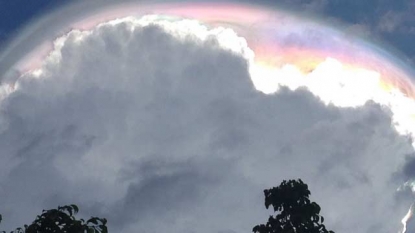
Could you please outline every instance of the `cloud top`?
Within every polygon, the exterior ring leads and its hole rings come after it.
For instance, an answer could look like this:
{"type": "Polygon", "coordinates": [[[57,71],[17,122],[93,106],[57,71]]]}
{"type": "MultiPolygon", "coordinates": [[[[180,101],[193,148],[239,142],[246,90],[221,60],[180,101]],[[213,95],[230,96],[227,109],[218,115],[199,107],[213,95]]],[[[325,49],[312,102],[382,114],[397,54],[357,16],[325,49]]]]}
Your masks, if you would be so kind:
{"type": "Polygon", "coordinates": [[[268,213],[263,207],[262,190],[279,184],[282,179],[302,177],[311,187],[312,196],[322,207],[329,227],[339,232],[390,232],[399,229],[402,216],[406,213],[410,198],[395,190],[408,177],[405,155],[414,152],[407,138],[399,135],[391,127],[391,115],[378,105],[370,102],[361,107],[340,109],[332,105],[326,105],[308,91],[300,88],[294,91],[284,88],[272,95],[265,95],[254,88],[249,74],[252,54],[244,39],[231,30],[223,28],[208,28],[195,21],[159,18],[152,16],[139,19],[129,18],[105,23],[88,31],[73,31],[55,42],[55,49],[45,61],[41,69],[26,74],[17,81],[14,91],[7,95],[0,104],[0,145],[2,152],[0,171],[0,197],[5,226],[9,228],[30,221],[41,209],[54,207],[63,203],[78,203],[88,215],[96,215],[109,218],[110,231],[123,232],[141,231],[158,232],[235,232],[250,231],[254,225],[266,220],[268,213]]]}

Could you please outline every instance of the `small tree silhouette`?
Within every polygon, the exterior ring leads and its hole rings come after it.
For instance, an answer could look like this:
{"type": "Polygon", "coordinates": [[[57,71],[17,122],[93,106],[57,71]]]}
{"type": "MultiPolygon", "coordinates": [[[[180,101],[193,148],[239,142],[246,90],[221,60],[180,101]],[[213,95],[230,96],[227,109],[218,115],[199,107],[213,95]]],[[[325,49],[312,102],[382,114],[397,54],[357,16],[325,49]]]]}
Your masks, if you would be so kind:
{"type": "MultiPolygon", "coordinates": [[[[108,233],[107,226],[106,227],[107,220],[104,218],[91,217],[90,219],[86,221],[83,219],[77,220],[74,215],[80,210],[76,205],[69,205],[65,206],[59,206],[57,209],[43,210],[41,215],[38,215],[31,225],[26,225],[22,228],[18,228],[10,233],[108,233]]],[[[0,214],[0,223],[3,217],[0,214]]],[[[2,233],[6,233],[4,230],[2,233]]]]}
{"type": "Polygon", "coordinates": [[[310,192],[307,185],[300,179],[296,180],[283,181],[278,187],[274,187],[270,189],[264,190],[265,200],[265,206],[267,209],[272,205],[275,212],[279,213],[275,216],[270,216],[267,223],[258,225],[253,228],[253,233],[335,233],[332,231],[328,231],[324,225],[324,218],[319,214],[321,209],[318,204],[309,200],[310,192]]]}

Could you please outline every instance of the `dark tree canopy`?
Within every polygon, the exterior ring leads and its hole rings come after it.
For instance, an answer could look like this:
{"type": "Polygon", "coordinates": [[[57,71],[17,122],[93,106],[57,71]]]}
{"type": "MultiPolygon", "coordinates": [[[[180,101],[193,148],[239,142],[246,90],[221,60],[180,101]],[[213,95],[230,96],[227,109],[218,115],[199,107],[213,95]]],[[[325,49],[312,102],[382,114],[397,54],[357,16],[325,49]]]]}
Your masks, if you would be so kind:
{"type": "Polygon", "coordinates": [[[253,228],[253,233],[335,233],[332,231],[328,231],[323,223],[324,219],[320,214],[320,206],[316,203],[310,201],[309,197],[311,193],[310,192],[307,185],[300,179],[298,180],[293,180],[283,181],[278,187],[274,187],[270,189],[264,190],[265,198],[265,207],[268,209],[271,205],[277,214],[276,216],[270,216],[267,223],[258,225],[253,228]]]}
{"type": "MultiPolygon", "coordinates": [[[[321,207],[316,202],[311,202],[309,198],[310,192],[307,185],[301,179],[284,181],[279,186],[264,190],[265,200],[265,206],[267,209],[272,206],[277,216],[270,216],[267,223],[258,225],[253,228],[253,233],[335,233],[332,231],[327,230],[323,223],[324,219],[320,214],[321,207]]],[[[105,218],[92,217],[88,220],[81,219],[77,220],[74,215],[79,211],[77,205],[68,205],[66,206],[59,206],[57,209],[43,210],[30,225],[26,225],[22,228],[18,228],[10,233],[109,233],[106,225],[107,221],[105,218]]],[[[0,223],[3,217],[0,214],[0,223]]],[[[7,233],[3,230],[1,233],[7,233]]]]}
{"type": "MultiPolygon", "coordinates": [[[[26,225],[22,228],[18,228],[10,233],[108,233],[107,226],[106,227],[107,220],[104,218],[91,217],[90,219],[86,221],[82,219],[77,220],[74,215],[80,210],[76,205],[68,205],[66,206],[58,207],[57,209],[43,210],[42,214],[37,216],[35,220],[30,225],[26,225]]],[[[0,214],[0,223],[2,218],[0,214]]],[[[4,230],[2,233],[6,233],[4,230]]]]}

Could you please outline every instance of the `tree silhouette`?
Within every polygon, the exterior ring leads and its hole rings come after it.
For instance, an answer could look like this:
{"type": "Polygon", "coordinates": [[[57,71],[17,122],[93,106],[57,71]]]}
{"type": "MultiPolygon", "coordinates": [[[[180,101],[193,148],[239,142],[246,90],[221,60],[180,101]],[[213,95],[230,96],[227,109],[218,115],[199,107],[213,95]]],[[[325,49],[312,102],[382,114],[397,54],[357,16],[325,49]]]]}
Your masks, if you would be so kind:
{"type": "Polygon", "coordinates": [[[278,187],[274,187],[270,189],[264,190],[265,200],[265,206],[267,209],[272,205],[275,212],[279,213],[275,216],[270,216],[267,223],[258,225],[253,228],[253,233],[335,233],[332,231],[328,231],[324,225],[324,218],[319,214],[321,209],[318,204],[309,200],[310,192],[307,185],[300,179],[296,180],[283,181],[278,187]]]}
{"type": "MultiPolygon", "coordinates": [[[[30,225],[26,225],[22,228],[18,228],[10,233],[108,233],[107,226],[106,227],[107,220],[104,218],[91,217],[90,219],[86,221],[82,219],[77,220],[74,215],[80,210],[76,205],[68,205],[66,206],[59,206],[57,209],[43,210],[41,215],[38,215],[34,221],[30,225]]],[[[3,217],[0,214],[0,223],[3,217]]],[[[4,230],[2,233],[6,233],[4,230]]]]}

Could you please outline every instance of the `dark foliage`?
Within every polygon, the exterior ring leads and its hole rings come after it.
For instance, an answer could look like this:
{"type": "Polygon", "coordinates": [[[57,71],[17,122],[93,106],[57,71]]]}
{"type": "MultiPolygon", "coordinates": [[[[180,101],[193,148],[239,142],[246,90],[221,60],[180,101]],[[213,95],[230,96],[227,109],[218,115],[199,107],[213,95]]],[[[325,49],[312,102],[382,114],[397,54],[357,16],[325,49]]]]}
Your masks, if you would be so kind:
{"type": "Polygon", "coordinates": [[[310,192],[307,185],[301,179],[297,180],[283,181],[279,186],[264,191],[265,197],[265,207],[268,209],[271,205],[277,214],[276,216],[270,216],[267,223],[258,225],[253,228],[253,233],[335,233],[332,231],[328,231],[323,223],[324,219],[320,214],[320,207],[317,203],[309,201],[310,192]]]}
{"type": "MultiPolygon", "coordinates": [[[[90,219],[86,221],[82,219],[77,220],[74,215],[80,210],[76,205],[68,205],[66,206],[58,207],[57,209],[43,210],[42,214],[37,216],[37,217],[33,223],[29,225],[24,225],[24,228],[19,228],[9,233],[108,233],[107,226],[106,227],[107,220],[104,218],[91,217],[90,219]]],[[[0,214],[0,223],[2,218],[0,214]]],[[[4,230],[2,233],[6,233],[4,230]]]]}

